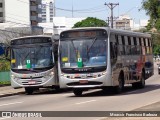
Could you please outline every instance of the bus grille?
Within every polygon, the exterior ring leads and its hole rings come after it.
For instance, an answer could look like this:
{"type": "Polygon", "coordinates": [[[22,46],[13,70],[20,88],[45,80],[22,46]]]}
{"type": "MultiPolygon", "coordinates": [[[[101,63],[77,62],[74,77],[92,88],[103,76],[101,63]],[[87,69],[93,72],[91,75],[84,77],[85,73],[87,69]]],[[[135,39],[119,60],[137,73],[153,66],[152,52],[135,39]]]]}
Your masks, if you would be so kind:
{"type": "Polygon", "coordinates": [[[69,86],[76,86],[79,85],[77,86],[84,85],[100,85],[104,83],[100,82],[94,82],[82,83],[77,82],[74,82],[66,84],[69,86]]]}
{"type": "MultiPolygon", "coordinates": [[[[26,78],[19,78],[22,79],[30,79],[32,77],[28,77],[26,78]]],[[[43,77],[34,77],[34,79],[41,78],[43,77]]]]}
{"type": "Polygon", "coordinates": [[[32,86],[33,85],[37,85],[42,84],[42,80],[33,80],[33,82],[32,82],[29,80],[25,80],[21,81],[21,84],[24,85],[28,85],[32,86]]]}

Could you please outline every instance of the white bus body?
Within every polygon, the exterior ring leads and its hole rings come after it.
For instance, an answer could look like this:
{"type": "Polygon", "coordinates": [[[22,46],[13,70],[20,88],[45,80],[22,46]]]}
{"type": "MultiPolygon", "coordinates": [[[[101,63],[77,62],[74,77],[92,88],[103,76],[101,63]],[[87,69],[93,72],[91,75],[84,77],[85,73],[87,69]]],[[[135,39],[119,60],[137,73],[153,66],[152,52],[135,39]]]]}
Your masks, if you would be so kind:
{"type": "Polygon", "coordinates": [[[84,89],[93,88],[100,88],[113,87],[117,93],[121,92],[125,84],[132,84],[133,87],[145,87],[145,79],[153,75],[153,64],[152,45],[151,36],[148,34],[146,34],[121,30],[117,30],[108,28],[79,28],[65,31],[60,34],[59,47],[59,60],[58,64],[60,85],[61,88],[73,88],[74,94],[77,95],[81,95],[84,89]],[[101,49],[105,49],[105,53],[103,56],[101,49]],[[79,59],[81,62],[77,63],[79,59]]]}
{"type": "Polygon", "coordinates": [[[11,41],[11,48],[10,46],[11,52],[11,85],[13,88],[17,88],[21,87],[25,88],[26,93],[31,94],[32,94],[33,91],[38,89],[42,87],[53,87],[58,88],[59,84],[59,82],[57,76],[57,69],[55,64],[54,47],[54,42],[52,38],[53,37],[41,35],[39,36],[32,36],[24,37],[13,39],[11,41]]]}

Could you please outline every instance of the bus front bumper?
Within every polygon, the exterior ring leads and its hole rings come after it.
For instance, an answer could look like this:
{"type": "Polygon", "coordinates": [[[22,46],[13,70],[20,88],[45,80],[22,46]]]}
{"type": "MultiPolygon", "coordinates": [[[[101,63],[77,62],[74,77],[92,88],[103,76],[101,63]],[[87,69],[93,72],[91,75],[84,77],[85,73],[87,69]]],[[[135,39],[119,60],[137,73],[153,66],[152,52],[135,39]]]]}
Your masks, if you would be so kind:
{"type": "Polygon", "coordinates": [[[79,79],[75,78],[77,79],[70,79],[63,76],[60,77],[60,88],[96,88],[106,86],[112,86],[111,77],[110,75],[106,74],[104,75],[103,75],[99,77],[93,78],[79,79]]]}

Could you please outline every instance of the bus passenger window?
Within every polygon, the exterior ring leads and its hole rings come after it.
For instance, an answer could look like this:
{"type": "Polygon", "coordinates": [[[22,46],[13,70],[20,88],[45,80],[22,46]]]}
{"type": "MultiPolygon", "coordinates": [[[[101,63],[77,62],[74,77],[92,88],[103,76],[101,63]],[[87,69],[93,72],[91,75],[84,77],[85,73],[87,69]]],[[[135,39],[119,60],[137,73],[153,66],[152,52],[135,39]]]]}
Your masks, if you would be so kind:
{"type": "Polygon", "coordinates": [[[110,42],[110,51],[111,59],[116,59],[117,57],[117,44],[113,42],[110,42]]]}

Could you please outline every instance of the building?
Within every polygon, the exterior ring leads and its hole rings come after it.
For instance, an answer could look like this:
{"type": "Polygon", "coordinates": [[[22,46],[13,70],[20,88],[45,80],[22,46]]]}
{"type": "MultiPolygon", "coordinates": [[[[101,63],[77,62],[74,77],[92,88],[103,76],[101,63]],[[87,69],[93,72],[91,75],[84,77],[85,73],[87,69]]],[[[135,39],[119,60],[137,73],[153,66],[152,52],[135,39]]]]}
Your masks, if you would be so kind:
{"type": "Polygon", "coordinates": [[[51,34],[58,35],[63,31],[69,29],[71,29],[74,25],[74,24],[83,20],[87,18],[74,18],[60,17],[53,17],[53,22],[51,23],[52,22],[46,23],[39,23],[39,26],[42,27],[43,27],[44,33],[45,34],[51,34]]]}
{"type": "Polygon", "coordinates": [[[131,30],[131,24],[130,26],[131,22],[131,18],[127,15],[122,15],[124,16],[120,16],[119,19],[115,21],[115,28],[117,29],[130,30],[131,30]]]}
{"type": "Polygon", "coordinates": [[[20,24],[25,26],[26,25],[37,26],[38,22],[41,22],[41,16],[40,18],[41,10],[41,0],[0,0],[0,23],[8,23],[20,25],[20,24]]]}
{"type": "Polygon", "coordinates": [[[4,11],[4,0],[0,0],[0,23],[3,23],[4,11]]]}
{"type": "Polygon", "coordinates": [[[30,0],[30,7],[29,5],[30,9],[29,12],[30,10],[30,15],[29,13],[30,17],[30,22],[32,26],[37,26],[39,22],[42,22],[41,15],[42,10],[41,7],[41,0],[30,0]]]}
{"type": "Polygon", "coordinates": [[[13,38],[22,36],[33,35],[42,34],[43,32],[43,28],[38,26],[38,22],[41,22],[41,0],[0,0],[0,42],[4,42],[8,41],[13,38]]]}
{"type": "Polygon", "coordinates": [[[135,21],[135,19],[130,18],[129,15],[123,15],[119,17],[120,18],[116,20],[114,24],[116,25],[114,25],[116,29],[131,30],[138,30],[146,27],[144,26],[147,26],[148,22],[148,20],[143,20],[145,19],[138,20],[137,24],[135,21]]]}
{"type": "Polygon", "coordinates": [[[54,10],[55,6],[54,8],[55,4],[54,1],[56,0],[42,0],[42,13],[41,18],[42,16],[42,22],[45,23],[53,22],[53,18],[55,15],[55,8],[54,10]]]}

